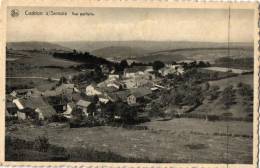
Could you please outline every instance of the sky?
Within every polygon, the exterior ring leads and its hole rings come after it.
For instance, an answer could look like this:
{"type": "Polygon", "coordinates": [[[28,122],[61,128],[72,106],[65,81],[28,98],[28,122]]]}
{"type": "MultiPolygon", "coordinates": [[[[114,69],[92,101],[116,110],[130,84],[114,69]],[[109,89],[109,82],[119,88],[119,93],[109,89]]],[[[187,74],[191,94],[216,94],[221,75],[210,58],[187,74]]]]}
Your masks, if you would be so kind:
{"type": "MultiPolygon", "coordinates": [[[[158,41],[190,41],[213,42],[227,42],[228,36],[228,10],[216,9],[179,9],[133,8],[33,8],[25,8],[21,7],[17,8],[12,7],[8,9],[7,22],[7,41],[11,42],[18,41],[128,41],[135,40],[158,41]],[[67,12],[67,16],[27,15],[25,13],[36,11],[45,13],[50,11],[61,12],[67,12]],[[71,12],[78,13],[92,13],[95,15],[87,16],[73,16],[71,12]],[[19,10],[19,16],[12,18],[10,14],[13,9],[19,10]]],[[[254,10],[232,9],[230,17],[230,42],[252,42],[254,35],[254,10]]]]}

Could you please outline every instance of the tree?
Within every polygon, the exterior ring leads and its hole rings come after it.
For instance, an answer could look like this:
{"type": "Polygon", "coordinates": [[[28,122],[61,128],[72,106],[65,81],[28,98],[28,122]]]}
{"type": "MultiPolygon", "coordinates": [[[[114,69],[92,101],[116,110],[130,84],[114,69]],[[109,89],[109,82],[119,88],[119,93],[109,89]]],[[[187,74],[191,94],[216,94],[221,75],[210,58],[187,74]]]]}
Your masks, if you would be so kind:
{"type": "Polygon", "coordinates": [[[206,91],[209,90],[210,86],[209,82],[206,82],[204,86],[204,88],[206,91]]]}
{"type": "Polygon", "coordinates": [[[238,91],[238,92],[241,96],[246,97],[250,99],[253,97],[253,90],[251,86],[247,84],[241,83],[240,86],[239,90],[238,91]]]}
{"type": "Polygon", "coordinates": [[[126,60],[122,60],[120,63],[120,66],[124,69],[128,67],[128,62],[126,60]]]}
{"type": "Polygon", "coordinates": [[[152,67],[153,65],[153,69],[156,71],[157,71],[165,66],[166,65],[162,62],[160,61],[154,61],[152,67]]]}
{"type": "Polygon", "coordinates": [[[234,102],[235,94],[235,90],[234,90],[232,85],[227,87],[223,90],[222,94],[222,98],[221,101],[222,101],[225,107],[225,108],[229,108],[229,107],[236,102],[234,102]]]}
{"type": "Polygon", "coordinates": [[[59,86],[64,83],[67,83],[67,79],[65,77],[61,77],[58,83],[58,87],[59,86]]]}
{"type": "Polygon", "coordinates": [[[215,85],[213,85],[208,92],[208,100],[212,101],[213,100],[217,99],[219,94],[219,90],[218,92],[219,88],[219,86],[215,85]]]}

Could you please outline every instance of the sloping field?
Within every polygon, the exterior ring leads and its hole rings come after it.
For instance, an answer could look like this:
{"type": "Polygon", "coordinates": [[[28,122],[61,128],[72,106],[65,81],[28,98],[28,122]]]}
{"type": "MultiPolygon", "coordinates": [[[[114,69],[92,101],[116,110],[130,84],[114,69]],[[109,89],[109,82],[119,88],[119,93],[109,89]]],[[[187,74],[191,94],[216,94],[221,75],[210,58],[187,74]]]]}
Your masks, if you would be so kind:
{"type": "MultiPolygon", "coordinates": [[[[226,48],[183,48],[185,49],[180,49],[170,50],[160,51],[152,53],[150,53],[145,56],[137,58],[139,61],[146,62],[151,62],[156,60],[160,60],[168,63],[174,61],[189,60],[193,60],[195,61],[200,60],[207,61],[211,63],[214,63],[216,59],[218,59],[222,57],[227,57],[228,55],[228,49],[226,48]]],[[[235,49],[230,49],[230,58],[236,59],[239,58],[253,58],[253,49],[251,48],[233,48],[235,49]]]]}
{"type": "MultiPolygon", "coordinates": [[[[252,123],[242,122],[234,122],[230,124],[230,132],[228,133],[234,134],[229,137],[229,152],[227,155],[227,136],[225,136],[226,128],[226,122],[205,122],[204,120],[186,119],[174,119],[169,121],[154,121],[144,124],[148,126],[148,130],[131,130],[107,126],[90,128],[38,128],[18,126],[17,130],[6,133],[12,137],[16,137],[27,140],[33,140],[40,135],[43,135],[48,137],[51,144],[65,147],[66,149],[79,148],[82,150],[89,148],[93,148],[98,151],[109,151],[124,157],[139,158],[146,158],[150,160],[159,160],[163,162],[188,163],[226,163],[226,158],[228,155],[230,163],[252,163],[252,123]],[[224,135],[218,134],[216,133],[223,133],[224,135]]],[[[85,161],[83,160],[75,160],[78,161],[85,161]]]]}
{"type": "Polygon", "coordinates": [[[216,85],[220,87],[220,90],[222,90],[226,87],[230,85],[237,86],[237,84],[241,82],[247,84],[251,85],[253,88],[253,74],[248,74],[244,75],[240,75],[235,77],[232,77],[224,79],[213,81],[209,81],[209,84],[212,85],[216,85]]]}

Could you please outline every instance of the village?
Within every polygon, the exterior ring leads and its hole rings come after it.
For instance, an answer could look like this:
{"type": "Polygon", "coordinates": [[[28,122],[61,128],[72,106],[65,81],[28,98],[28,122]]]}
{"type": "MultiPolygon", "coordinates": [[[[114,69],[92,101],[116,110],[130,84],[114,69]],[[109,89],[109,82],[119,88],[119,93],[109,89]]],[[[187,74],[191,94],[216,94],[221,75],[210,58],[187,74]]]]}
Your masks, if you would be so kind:
{"type": "MultiPolygon", "coordinates": [[[[109,70],[107,66],[101,65],[100,67],[103,74],[107,76],[107,79],[99,83],[86,85],[84,81],[79,84],[73,83],[71,75],[67,80],[65,77],[60,80],[56,87],[48,88],[44,88],[45,86],[40,87],[41,91],[36,88],[26,89],[20,89],[14,90],[9,94],[7,95],[6,112],[6,117],[16,118],[20,120],[49,120],[55,116],[64,120],[70,120],[77,116],[106,118],[103,113],[103,107],[108,104],[122,102],[130,108],[137,108],[144,113],[150,104],[151,96],[161,89],[167,89],[163,86],[158,84],[159,79],[155,77],[154,71],[152,66],[138,66],[124,69],[123,74],[117,74],[113,72],[115,70],[109,70]]],[[[169,66],[160,70],[160,73],[164,76],[170,73],[175,73],[180,75],[185,72],[181,66],[169,66]]],[[[121,114],[117,114],[113,113],[111,117],[115,120],[121,120],[123,111],[121,114]]],[[[145,117],[145,114],[141,114],[139,115],[145,117]]]]}
{"type": "MultiPolygon", "coordinates": [[[[102,64],[98,65],[98,68],[90,69],[80,68],[78,73],[60,78],[58,82],[56,81],[55,85],[43,85],[36,88],[19,89],[13,90],[6,95],[6,118],[11,120],[16,119],[20,120],[37,121],[41,124],[51,122],[69,122],[71,127],[93,126],[104,125],[111,123],[136,124],[148,121],[152,118],[157,117],[171,118],[182,115],[188,112],[202,104],[203,99],[201,94],[209,89],[208,85],[205,91],[201,85],[209,80],[214,80],[244,74],[250,73],[250,71],[228,68],[210,67],[210,64],[202,61],[190,61],[174,62],[171,64],[165,64],[157,60],[152,64],[147,65],[139,64],[124,60],[120,63],[124,65],[123,70],[118,71],[113,67],[102,64]],[[199,86],[199,91],[187,98],[186,102],[174,103],[167,102],[167,96],[178,93],[172,93],[173,90],[184,84],[186,79],[194,79],[195,75],[197,80],[193,83],[199,86]],[[88,74],[86,78],[90,78],[100,70],[99,74],[102,78],[101,82],[88,81],[84,81],[84,74],[88,74]],[[192,73],[201,74],[197,69],[208,71],[205,79],[200,80],[200,78],[192,73]],[[225,73],[224,76],[217,73],[225,73]],[[197,72],[193,72],[195,68],[197,72]]],[[[48,80],[54,82],[55,80],[50,77],[48,80]]],[[[192,93],[182,93],[187,95],[192,93]]]]}

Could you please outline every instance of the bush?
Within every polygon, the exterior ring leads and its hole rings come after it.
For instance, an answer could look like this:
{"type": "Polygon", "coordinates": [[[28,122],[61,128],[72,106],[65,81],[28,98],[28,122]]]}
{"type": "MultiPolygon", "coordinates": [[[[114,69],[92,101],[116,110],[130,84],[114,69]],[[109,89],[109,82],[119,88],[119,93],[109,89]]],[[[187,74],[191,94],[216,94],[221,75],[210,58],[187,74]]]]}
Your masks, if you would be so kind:
{"type": "Polygon", "coordinates": [[[250,85],[241,83],[240,86],[239,90],[238,91],[238,92],[241,96],[250,98],[253,97],[253,90],[251,86],[250,85]]]}
{"type": "Polygon", "coordinates": [[[221,100],[225,106],[225,108],[228,108],[236,102],[234,102],[235,98],[235,90],[234,90],[232,85],[227,87],[223,90],[222,94],[222,98],[221,100]]]}
{"type": "Polygon", "coordinates": [[[37,138],[36,139],[33,146],[34,149],[39,151],[42,152],[47,152],[49,148],[50,144],[49,143],[49,139],[47,137],[43,136],[40,136],[37,138]]]}

